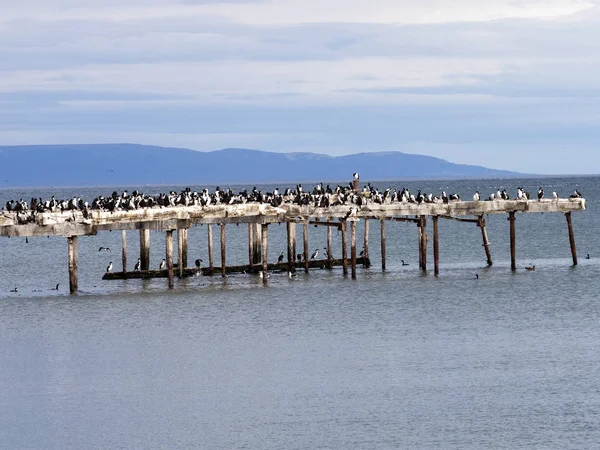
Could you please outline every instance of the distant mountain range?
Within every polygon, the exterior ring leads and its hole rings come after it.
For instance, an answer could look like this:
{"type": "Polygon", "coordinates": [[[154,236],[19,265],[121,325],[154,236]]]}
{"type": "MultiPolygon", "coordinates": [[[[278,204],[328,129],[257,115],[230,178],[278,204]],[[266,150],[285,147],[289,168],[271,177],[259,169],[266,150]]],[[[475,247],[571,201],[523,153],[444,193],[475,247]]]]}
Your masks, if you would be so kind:
{"type": "Polygon", "coordinates": [[[394,152],[363,153],[336,157],[310,153],[277,153],[246,149],[231,148],[208,152],[201,152],[188,149],[128,144],[84,144],[70,145],[0,146],[0,185],[7,187],[34,186],[113,186],[159,184],[168,185],[201,185],[282,182],[350,182],[353,172],[359,172],[362,180],[433,179],[486,178],[517,177],[518,173],[470,165],[456,164],[434,157],[394,152]]]}

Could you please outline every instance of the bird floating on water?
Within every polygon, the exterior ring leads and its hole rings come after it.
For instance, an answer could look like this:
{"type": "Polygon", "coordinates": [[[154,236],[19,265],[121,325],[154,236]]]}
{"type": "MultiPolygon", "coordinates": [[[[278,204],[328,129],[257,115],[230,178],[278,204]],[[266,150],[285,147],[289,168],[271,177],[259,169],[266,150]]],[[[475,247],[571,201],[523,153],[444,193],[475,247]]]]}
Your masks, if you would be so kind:
{"type": "Polygon", "coordinates": [[[409,266],[409,263],[407,263],[403,260],[401,260],[402,266],[409,266]]]}
{"type": "Polygon", "coordinates": [[[534,265],[526,267],[526,270],[529,271],[535,271],[536,269],[536,267],[537,266],[534,265]]]}

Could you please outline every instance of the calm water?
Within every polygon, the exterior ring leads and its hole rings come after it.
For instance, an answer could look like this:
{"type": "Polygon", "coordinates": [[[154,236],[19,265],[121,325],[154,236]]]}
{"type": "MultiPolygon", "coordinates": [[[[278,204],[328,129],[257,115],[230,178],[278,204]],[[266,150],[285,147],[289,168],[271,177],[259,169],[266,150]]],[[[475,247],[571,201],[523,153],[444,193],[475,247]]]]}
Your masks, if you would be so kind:
{"type": "MultiPolygon", "coordinates": [[[[486,195],[504,186],[514,195],[518,183],[534,193],[541,184],[566,196],[578,187],[588,199],[587,212],[573,214],[581,265],[572,269],[566,223],[560,214],[517,215],[518,273],[510,273],[507,217],[490,216],[488,226],[495,265],[486,269],[479,229],[474,225],[440,221],[442,274],[437,278],[417,271],[417,230],[413,224],[388,223],[388,271],[381,273],[377,223],[371,223],[371,270],[359,269],[357,280],[344,279],[340,270],[317,270],[292,280],[275,273],[266,288],[256,276],[200,277],[176,281],[176,289],[167,292],[165,280],[101,281],[101,277],[109,260],[120,268],[120,232],[80,238],[80,295],[69,297],[65,238],[1,238],[0,255],[0,448],[74,449],[89,448],[312,449],[467,448],[596,448],[600,438],[600,306],[598,301],[600,262],[599,216],[600,178],[383,183],[379,186],[457,192],[467,199],[477,189],[486,195]],[[112,253],[98,252],[100,245],[113,248],[112,253]],[[527,264],[536,264],[536,272],[524,271],[527,264]]],[[[247,262],[247,227],[228,226],[228,263],[247,262]]],[[[1,191],[0,199],[80,195],[89,198],[112,189],[83,189],[44,191],[1,191]]],[[[190,260],[206,258],[206,227],[197,227],[189,232],[190,260]]],[[[270,226],[269,239],[271,261],[285,248],[285,226],[270,226]]],[[[152,232],[152,267],[157,267],[164,254],[164,233],[152,232]]],[[[310,250],[326,246],[326,230],[310,228],[310,250]]],[[[128,233],[130,265],[134,263],[139,246],[137,233],[128,233]]],[[[339,256],[341,237],[334,232],[335,256],[339,256]]],[[[144,187],[145,192],[158,192],[160,188],[144,187]]]]}

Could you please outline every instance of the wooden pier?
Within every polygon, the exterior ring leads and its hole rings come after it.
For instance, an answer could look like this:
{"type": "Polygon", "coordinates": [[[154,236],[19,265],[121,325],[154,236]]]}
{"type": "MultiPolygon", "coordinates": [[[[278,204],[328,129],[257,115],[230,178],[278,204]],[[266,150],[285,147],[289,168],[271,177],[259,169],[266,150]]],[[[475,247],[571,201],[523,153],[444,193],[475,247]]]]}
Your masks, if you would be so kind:
{"type": "Polygon", "coordinates": [[[122,271],[105,274],[104,279],[148,278],[168,278],[168,288],[174,287],[174,277],[228,273],[246,271],[263,271],[263,282],[267,283],[267,272],[273,270],[284,270],[292,272],[302,268],[307,272],[312,268],[342,266],[344,275],[350,274],[353,279],[357,277],[357,265],[369,265],[369,220],[379,220],[381,225],[381,269],[386,270],[386,221],[390,220],[415,223],[418,229],[419,266],[422,271],[427,271],[428,218],[432,218],[433,232],[434,273],[439,275],[439,218],[474,224],[481,230],[487,265],[493,264],[486,228],[485,214],[507,214],[509,221],[511,268],[516,271],[516,219],[518,213],[563,213],[566,218],[573,263],[578,263],[571,213],[585,210],[585,198],[567,199],[465,201],[454,201],[447,203],[402,203],[382,204],[368,203],[358,207],[352,204],[323,208],[286,203],[278,207],[262,203],[250,203],[235,205],[157,207],[113,212],[98,210],[54,212],[37,213],[31,222],[25,224],[17,212],[0,211],[0,236],[62,236],[67,238],[70,291],[74,294],[78,288],[78,236],[92,236],[104,230],[122,230],[122,271]],[[248,266],[226,266],[226,226],[230,224],[248,224],[248,266]],[[327,227],[327,254],[332,255],[332,229],[336,228],[342,235],[342,258],[335,260],[330,257],[312,262],[309,253],[309,225],[327,227]],[[208,254],[208,266],[200,269],[188,267],[187,254],[188,241],[187,236],[190,227],[207,224],[208,254]],[[269,225],[285,222],[287,234],[287,262],[276,264],[268,263],[268,243],[269,225]],[[149,270],[150,254],[150,230],[160,230],[166,232],[165,271],[149,270]],[[140,271],[127,271],[127,258],[126,235],[128,230],[140,230],[140,271]],[[360,220],[365,220],[364,257],[357,255],[356,223],[360,220]],[[220,266],[215,266],[213,255],[213,224],[220,226],[220,266]],[[302,225],[303,237],[303,261],[296,261],[296,225],[302,225]],[[177,231],[178,260],[175,266],[173,259],[173,231],[177,231]],[[348,239],[351,243],[348,257],[348,239]]]}

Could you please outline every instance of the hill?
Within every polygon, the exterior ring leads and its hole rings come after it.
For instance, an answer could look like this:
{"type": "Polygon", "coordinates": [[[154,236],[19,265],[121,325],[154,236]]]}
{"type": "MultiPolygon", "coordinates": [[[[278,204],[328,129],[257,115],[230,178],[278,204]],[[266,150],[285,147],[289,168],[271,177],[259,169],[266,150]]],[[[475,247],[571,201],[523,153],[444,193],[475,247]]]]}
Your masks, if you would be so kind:
{"type": "Polygon", "coordinates": [[[0,181],[5,187],[34,186],[101,186],[167,184],[171,185],[198,184],[281,182],[305,182],[310,181],[343,182],[350,181],[353,172],[359,172],[363,180],[478,178],[515,177],[517,173],[469,165],[455,164],[439,158],[396,152],[363,153],[336,157],[310,153],[276,153],[245,149],[226,149],[209,152],[201,152],[188,149],[128,144],[84,144],[70,145],[0,146],[0,166],[3,170],[0,181]]]}

